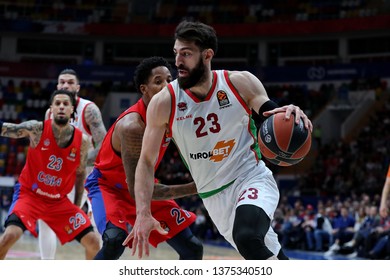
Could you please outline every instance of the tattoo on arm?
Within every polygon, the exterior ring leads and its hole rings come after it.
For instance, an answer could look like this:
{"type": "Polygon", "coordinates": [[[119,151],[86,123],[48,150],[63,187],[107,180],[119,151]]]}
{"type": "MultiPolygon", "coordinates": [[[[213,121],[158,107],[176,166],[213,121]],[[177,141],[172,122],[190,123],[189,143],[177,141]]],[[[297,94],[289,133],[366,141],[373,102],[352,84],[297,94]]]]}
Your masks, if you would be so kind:
{"type": "Polygon", "coordinates": [[[30,146],[34,147],[39,143],[41,135],[42,135],[43,127],[43,122],[35,121],[37,120],[31,120],[29,121],[23,122],[19,124],[7,123],[5,122],[2,129],[1,134],[1,136],[11,138],[22,138],[29,137],[30,139],[30,146]]]}
{"type": "Polygon", "coordinates": [[[194,182],[190,182],[190,183],[178,185],[173,185],[155,184],[154,190],[153,193],[153,200],[159,200],[174,199],[183,197],[195,194],[197,193],[196,187],[194,182]]]}
{"type": "Polygon", "coordinates": [[[135,174],[136,168],[141,151],[142,146],[143,132],[137,133],[131,131],[125,130],[121,136],[121,152],[122,160],[124,168],[126,175],[127,183],[130,194],[134,197],[134,192],[135,174]]]}
{"type": "Polygon", "coordinates": [[[87,164],[89,165],[93,165],[99,150],[102,142],[107,132],[103,122],[102,116],[100,111],[96,104],[92,103],[86,107],[84,118],[91,132],[92,137],[94,146],[94,150],[89,152],[88,156],[88,160],[87,164]]]}
{"type": "Polygon", "coordinates": [[[89,143],[87,137],[83,134],[83,139],[80,151],[80,164],[76,171],[76,175],[75,188],[76,188],[74,204],[75,204],[81,207],[83,205],[79,205],[81,204],[82,196],[84,189],[84,184],[86,177],[87,156],[87,152],[89,148],[89,143]]]}

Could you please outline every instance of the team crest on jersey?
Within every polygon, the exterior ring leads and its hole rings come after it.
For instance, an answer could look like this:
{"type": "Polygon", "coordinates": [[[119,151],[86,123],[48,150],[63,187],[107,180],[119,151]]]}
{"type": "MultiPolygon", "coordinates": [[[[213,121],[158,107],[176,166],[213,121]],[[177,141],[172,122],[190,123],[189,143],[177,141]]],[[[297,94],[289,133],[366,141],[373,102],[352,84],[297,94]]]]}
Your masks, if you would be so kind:
{"type": "Polygon", "coordinates": [[[49,139],[45,139],[43,144],[44,144],[45,147],[48,147],[50,144],[50,140],[49,139]]]}
{"type": "Polygon", "coordinates": [[[77,148],[73,147],[70,152],[67,158],[68,160],[75,161],[77,150],[77,148]]]}
{"type": "Polygon", "coordinates": [[[178,108],[179,111],[183,111],[187,110],[187,103],[183,102],[180,102],[177,104],[178,108]]]}
{"type": "Polygon", "coordinates": [[[229,100],[226,92],[222,90],[219,90],[216,95],[217,97],[218,102],[220,106],[220,107],[224,107],[230,104],[230,101],[229,100]]]}

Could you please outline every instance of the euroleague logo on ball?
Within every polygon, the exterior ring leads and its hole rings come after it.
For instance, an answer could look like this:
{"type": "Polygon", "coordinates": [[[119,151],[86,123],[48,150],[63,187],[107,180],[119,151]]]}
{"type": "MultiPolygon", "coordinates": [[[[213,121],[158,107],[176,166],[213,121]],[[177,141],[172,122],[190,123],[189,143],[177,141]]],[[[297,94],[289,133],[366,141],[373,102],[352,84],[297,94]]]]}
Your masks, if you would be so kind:
{"type": "Polygon", "coordinates": [[[268,119],[266,119],[263,124],[261,128],[262,128],[263,132],[264,136],[265,134],[265,139],[263,140],[267,143],[270,143],[272,141],[272,137],[269,135],[267,121],[268,123],[268,119]]]}
{"type": "Polygon", "coordinates": [[[281,166],[288,166],[296,164],[302,160],[308,153],[311,147],[311,132],[305,128],[302,118],[296,125],[294,113],[289,119],[285,119],[285,112],[273,114],[263,122],[258,132],[258,142],[262,155],[269,161],[274,164],[281,166]]]}

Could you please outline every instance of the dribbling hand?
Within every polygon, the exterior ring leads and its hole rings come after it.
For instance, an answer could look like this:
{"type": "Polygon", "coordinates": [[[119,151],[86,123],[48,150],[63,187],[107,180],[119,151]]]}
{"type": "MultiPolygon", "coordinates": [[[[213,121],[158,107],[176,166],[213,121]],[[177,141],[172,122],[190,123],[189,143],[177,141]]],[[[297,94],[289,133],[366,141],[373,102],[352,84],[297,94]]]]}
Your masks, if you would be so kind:
{"type": "Polygon", "coordinates": [[[137,217],[136,221],[131,231],[125,240],[122,244],[123,246],[127,246],[132,239],[132,255],[134,256],[136,252],[138,246],[138,258],[140,259],[143,257],[144,251],[146,256],[149,256],[150,251],[149,250],[149,237],[152,230],[157,230],[161,235],[166,235],[167,233],[161,226],[159,222],[151,216],[146,216],[142,217],[137,217]]]}

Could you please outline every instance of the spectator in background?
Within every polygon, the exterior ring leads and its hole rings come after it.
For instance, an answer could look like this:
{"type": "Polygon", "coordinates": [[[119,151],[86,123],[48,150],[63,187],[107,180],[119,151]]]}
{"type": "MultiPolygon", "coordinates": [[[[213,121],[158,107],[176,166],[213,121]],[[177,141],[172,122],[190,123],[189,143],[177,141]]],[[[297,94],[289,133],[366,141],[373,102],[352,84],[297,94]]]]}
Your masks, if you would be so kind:
{"type": "Polygon", "coordinates": [[[282,236],[281,238],[282,242],[281,240],[282,247],[294,249],[298,249],[296,248],[301,246],[298,245],[302,242],[303,238],[303,234],[304,234],[301,226],[303,222],[303,218],[298,215],[298,210],[294,208],[290,208],[286,213],[284,219],[281,229],[282,236]]]}
{"type": "Polygon", "coordinates": [[[319,207],[318,206],[318,210],[315,221],[315,226],[313,234],[314,236],[315,246],[315,250],[318,251],[324,251],[324,244],[326,244],[330,247],[333,242],[333,228],[330,220],[323,206],[319,207]]]}
{"type": "Polygon", "coordinates": [[[316,226],[316,222],[315,218],[316,218],[315,212],[312,205],[310,204],[306,206],[306,210],[303,216],[303,222],[301,225],[302,228],[305,236],[306,241],[305,244],[307,250],[314,250],[314,230],[316,226]]]}
{"type": "Polygon", "coordinates": [[[339,215],[334,219],[332,236],[333,235],[334,242],[326,253],[325,252],[326,256],[330,256],[336,253],[340,250],[342,245],[352,239],[355,231],[354,227],[355,223],[355,219],[349,214],[348,210],[345,206],[341,206],[339,215]]]}
{"type": "Polygon", "coordinates": [[[390,218],[389,216],[382,220],[380,226],[376,227],[373,233],[370,237],[374,237],[368,241],[369,245],[371,245],[369,251],[367,251],[365,256],[371,259],[390,259],[390,218]]]}
{"type": "Polygon", "coordinates": [[[370,206],[366,216],[358,228],[354,235],[353,239],[345,243],[344,247],[353,249],[355,251],[348,256],[353,257],[358,256],[362,257],[366,257],[366,253],[370,250],[372,246],[369,241],[373,238],[369,236],[377,230],[375,230],[380,224],[380,217],[378,214],[378,206],[370,206]]]}

